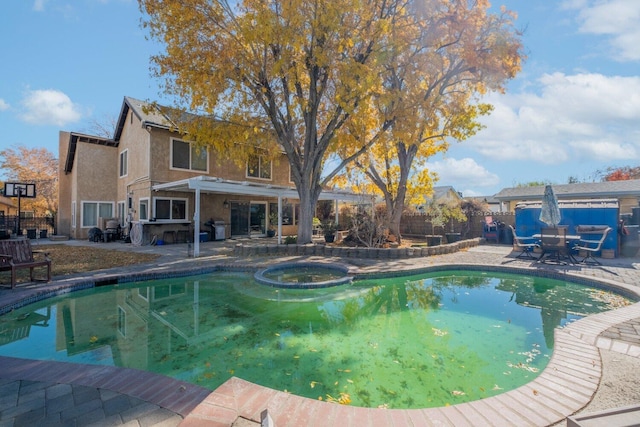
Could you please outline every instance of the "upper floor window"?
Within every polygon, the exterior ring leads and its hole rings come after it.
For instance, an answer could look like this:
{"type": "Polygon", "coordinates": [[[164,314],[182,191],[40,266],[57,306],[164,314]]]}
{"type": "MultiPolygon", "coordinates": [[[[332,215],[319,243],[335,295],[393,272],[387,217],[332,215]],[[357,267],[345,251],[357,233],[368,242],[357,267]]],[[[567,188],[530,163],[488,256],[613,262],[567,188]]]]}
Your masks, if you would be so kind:
{"type": "Polygon", "coordinates": [[[271,180],[272,174],[272,163],[261,156],[251,156],[247,162],[247,177],[257,178],[271,180]]]}
{"type": "Polygon", "coordinates": [[[128,173],[128,150],[125,150],[120,153],[120,163],[119,176],[122,177],[126,176],[128,173]]]}
{"type": "Polygon", "coordinates": [[[156,219],[173,220],[185,220],[187,211],[187,199],[163,198],[155,198],[155,208],[154,210],[156,219]]]}
{"type": "Polygon", "coordinates": [[[199,147],[194,144],[176,139],[172,139],[171,144],[171,169],[178,169],[198,171],[207,172],[208,168],[208,154],[207,149],[203,147],[199,147]]]}

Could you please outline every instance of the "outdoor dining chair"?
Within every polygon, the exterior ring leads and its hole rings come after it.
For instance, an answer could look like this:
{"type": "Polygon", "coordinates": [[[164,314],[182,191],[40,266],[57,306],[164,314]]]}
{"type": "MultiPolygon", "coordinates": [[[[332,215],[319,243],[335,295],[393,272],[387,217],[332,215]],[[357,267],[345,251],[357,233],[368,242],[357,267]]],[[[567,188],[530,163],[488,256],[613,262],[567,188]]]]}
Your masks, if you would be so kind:
{"type": "MultiPolygon", "coordinates": [[[[608,234],[612,230],[609,226],[603,230],[600,239],[594,240],[587,239],[581,238],[578,242],[573,248],[579,252],[582,251],[586,254],[580,263],[585,264],[598,265],[602,265],[594,256],[594,254],[600,251],[605,240],[608,234]]],[[[586,233],[586,235],[591,235],[595,233],[591,232],[590,233],[586,233]]]]}
{"type": "Polygon", "coordinates": [[[541,230],[541,242],[542,254],[538,261],[543,263],[547,260],[552,260],[560,264],[567,264],[566,260],[572,261],[568,252],[566,236],[567,228],[565,227],[543,227],[541,230]]]}
{"type": "Polygon", "coordinates": [[[535,249],[540,247],[537,239],[531,237],[517,236],[514,226],[508,225],[513,235],[513,239],[514,243],[521,251],[516,257],[522,259],[539,259],[532,254],[535,249]]]}

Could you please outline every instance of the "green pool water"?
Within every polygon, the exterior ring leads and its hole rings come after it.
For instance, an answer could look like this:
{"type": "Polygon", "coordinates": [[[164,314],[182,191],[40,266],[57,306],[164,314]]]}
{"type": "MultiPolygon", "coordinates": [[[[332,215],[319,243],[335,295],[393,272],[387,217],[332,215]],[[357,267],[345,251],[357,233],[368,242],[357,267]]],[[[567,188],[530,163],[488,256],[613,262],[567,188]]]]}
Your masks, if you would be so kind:
{"type": "Polygon", "coordinates": [[[276,289],[256,284],[249,273],[222,273],[91,289],[33,304],[0,317],[0,355],[121,366],[161,373],[213,389],[234,376],[276,389],[315,399],[336,400],[363,407],[416,408],[443,406],[497,395],[531,381],[545,368],[553,350],[553,330],[586,315],[629,303],[624,298],[588,287],[548,279],[490,273],[451,271],[416,276],[360,281],[348,286],[311,290],[276,289]]]}

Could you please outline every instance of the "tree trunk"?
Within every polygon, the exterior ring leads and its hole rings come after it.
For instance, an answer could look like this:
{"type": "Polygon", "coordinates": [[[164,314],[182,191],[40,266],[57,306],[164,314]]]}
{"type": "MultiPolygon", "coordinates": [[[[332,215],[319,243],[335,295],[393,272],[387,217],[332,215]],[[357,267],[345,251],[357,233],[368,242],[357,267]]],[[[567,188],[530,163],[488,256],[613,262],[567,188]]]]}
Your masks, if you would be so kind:
{"type": "Polygon", "coordinates": [[[298,187],[298,191],[300,200],[300,214],[298,218],[298,226],[297,243],[302,244],[311,243],[312,241],[313,218],[315,215],[315,208],[320,194],[320,190],[312,191],[309,185],[302,185],[298,187]]]}

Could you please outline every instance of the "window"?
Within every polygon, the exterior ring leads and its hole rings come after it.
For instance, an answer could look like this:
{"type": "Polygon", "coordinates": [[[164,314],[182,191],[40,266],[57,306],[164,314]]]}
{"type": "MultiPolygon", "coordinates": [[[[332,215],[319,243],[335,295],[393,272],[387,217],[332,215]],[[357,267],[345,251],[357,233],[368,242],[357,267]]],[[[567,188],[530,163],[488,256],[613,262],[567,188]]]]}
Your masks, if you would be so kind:
{"type": "MultiPolygon", "coordinates": [[[[282,203],[282,225],[291,225],[295,223],[297,224],[297,219],[294,219],[294,213],[298,211],[294,211],[294,205],[289,203],[282,203]]],[[[270,212],[278,214],[278,207],[277,203],[271,203],[269,207],[270,212]]]]}
{"type": "Polygon", "coordinates": [[[120,153],[120,163],[119,176],[121,177],[125,177],[128,173],[128,150],[125,150],[120,153]]]}
{"type": "Polygon", "coordinates": [[[270,161],[266,160],[261,156],[252,156],[247,163],[247,177],[250,177],[271,180],[271,170],[272,166],[270,161]]]}
{"type": "Polygon", "coordinates": [[[172,139],[171,160],[171,168],[178,169],[200,171],[206,172],[208,169],[208,154],[206,148],[198,147],[194,144],[175,139],[172,139]]]}
{"type": "Polygon", "coordinates": [[[140,199],[139,202],[139,219],[142,220],[148,220],[149,218],[148,212],[149,200],[147,199],[140,199]]]}
{"type": "Polygon", "coordinates": [[[100,217],[105,218],[113,218],[113,207],[114,207],[112,202],[82,202],[82,213],[81,211],[82,219],[82,227],[88,228],[91,227],[98,227],[98,220],[100,217]]]}
{"type": "Polygon", "coordinates": [[[155,208],[154,210],[156,219],[173,220],[186,220],[187,204],[187,199],[182,199],[155,198],[155,208]]]}

